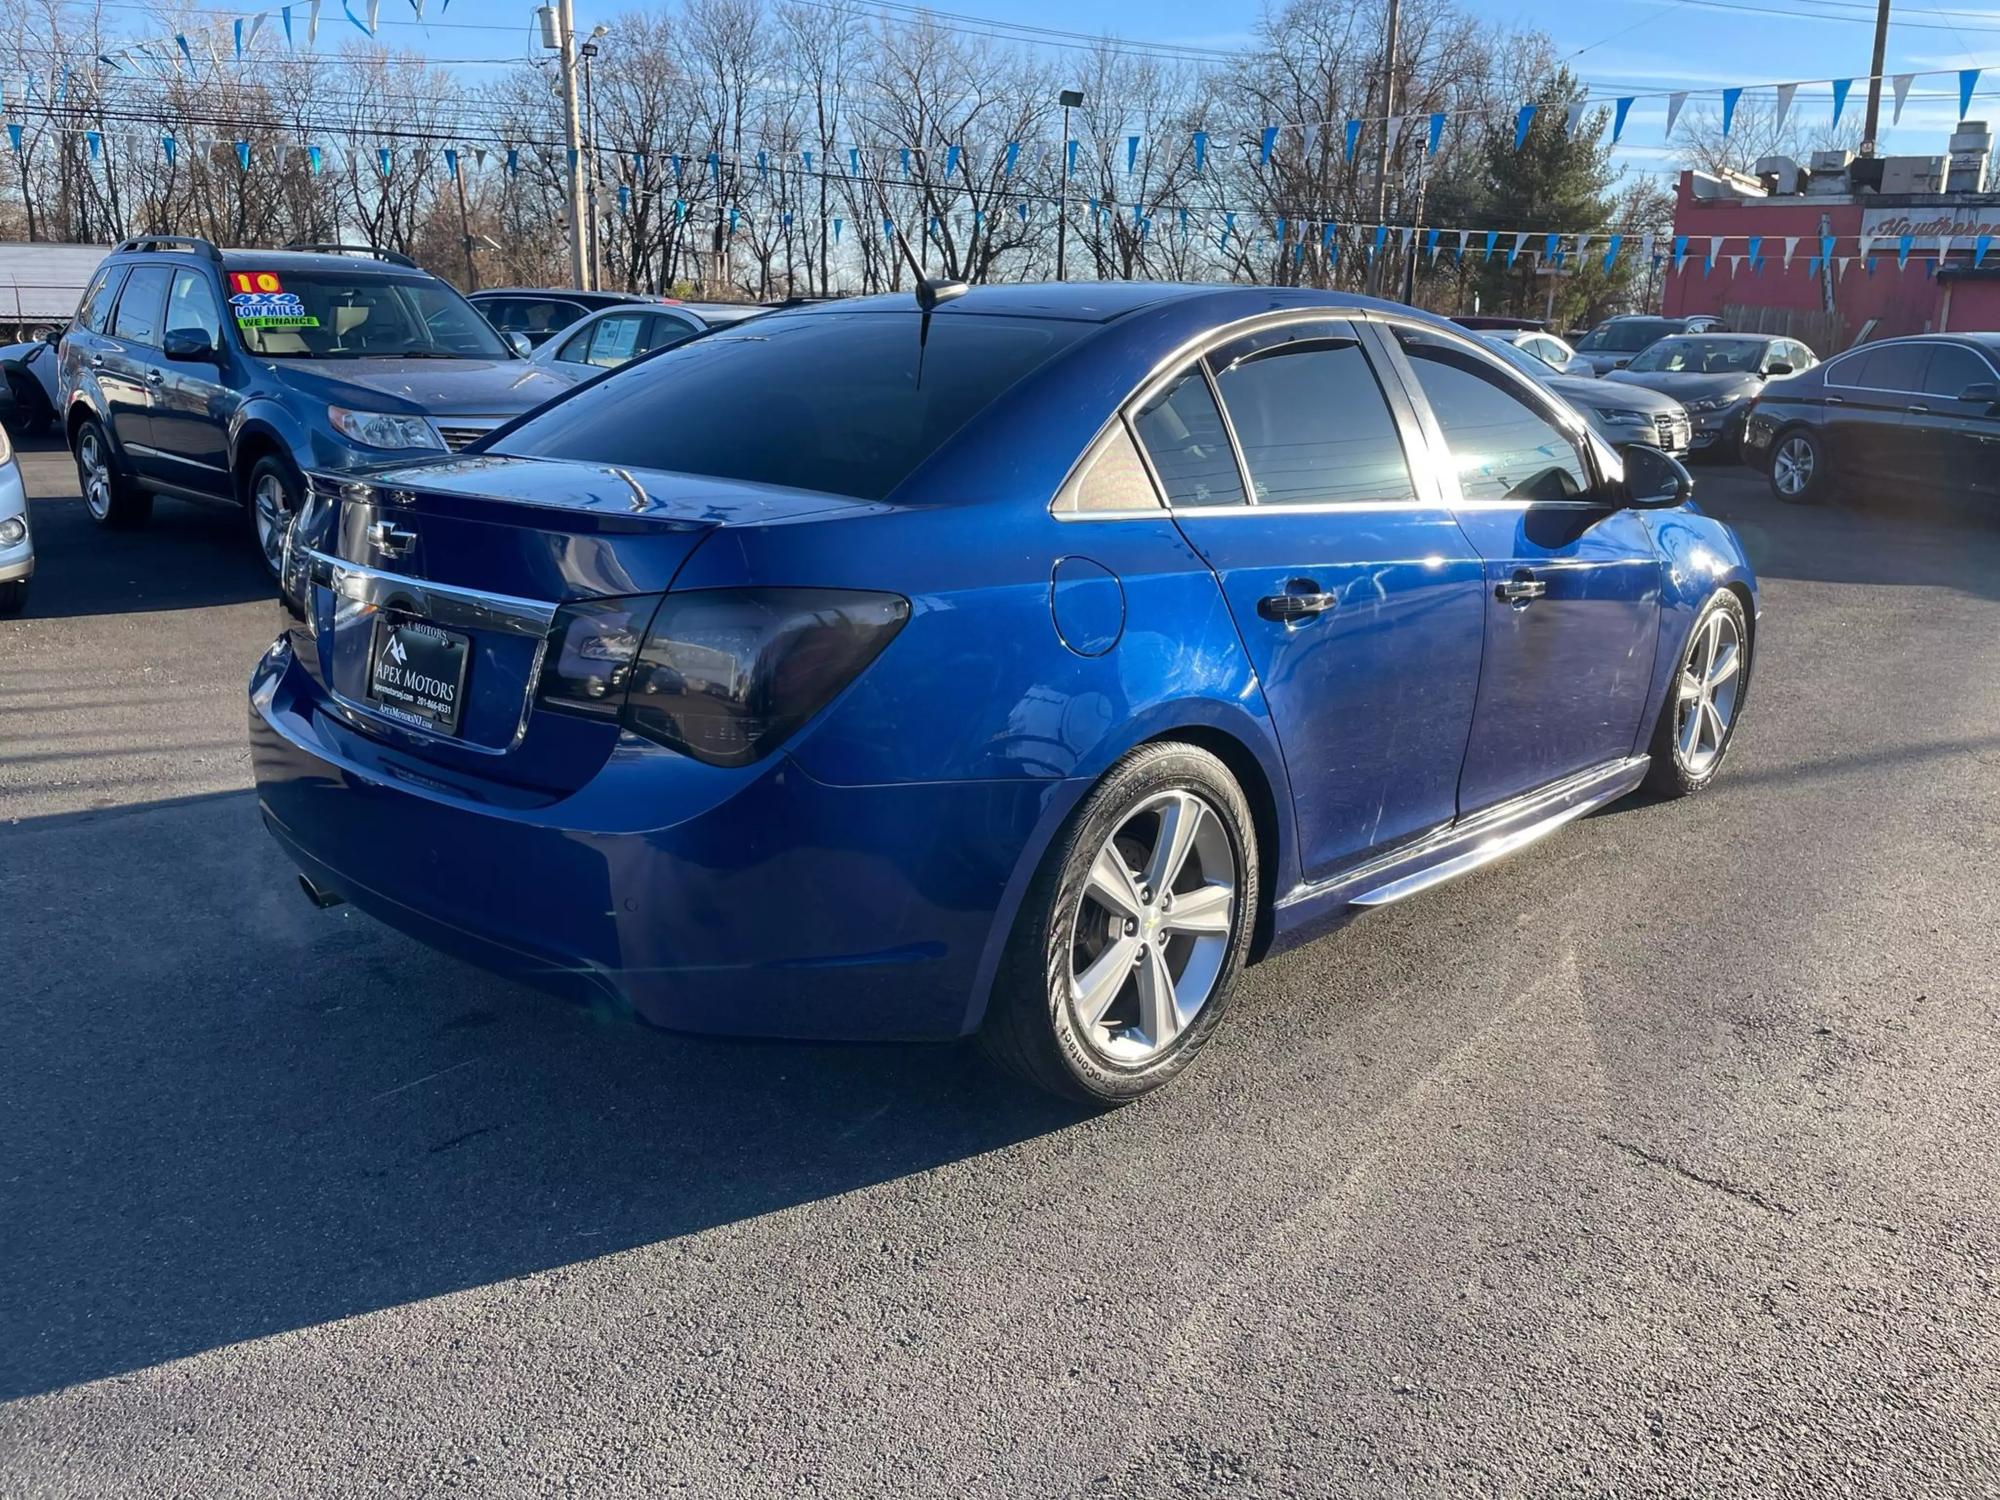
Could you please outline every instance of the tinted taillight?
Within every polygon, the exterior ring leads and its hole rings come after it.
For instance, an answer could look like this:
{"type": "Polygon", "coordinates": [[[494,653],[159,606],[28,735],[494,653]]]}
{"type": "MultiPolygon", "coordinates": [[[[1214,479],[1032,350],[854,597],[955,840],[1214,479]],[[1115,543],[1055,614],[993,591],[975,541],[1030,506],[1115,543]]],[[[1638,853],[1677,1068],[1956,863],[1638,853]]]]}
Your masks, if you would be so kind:
{"type": "Polygon", "coordinates": [[[605,719],[618,718],[647,625],[662,600],[658,594],[592,600],[566,605],[558,614],[543,663],[539,691],[542,702],[563,711],[605,719]]]}
{"type": "Polygon", "coordinates": [[[908,601],[896,595],[833,589],[753,588],[670,593],[659,606],[633,668],[622,720],[628,728],[713,765],[747,765],[778,745],[839,692],[883,650],[909,617],[908,601]]]}

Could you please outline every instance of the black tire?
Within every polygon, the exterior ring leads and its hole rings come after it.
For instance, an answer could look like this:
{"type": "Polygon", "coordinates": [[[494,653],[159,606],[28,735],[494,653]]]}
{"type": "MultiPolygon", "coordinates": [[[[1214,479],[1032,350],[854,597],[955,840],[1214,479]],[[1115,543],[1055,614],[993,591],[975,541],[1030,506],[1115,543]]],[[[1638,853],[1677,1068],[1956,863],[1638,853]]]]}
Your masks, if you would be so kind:
{"type": "Polygon", "coordinates": [[[53,422],[53,413],[39,381],[31,374],[25,371],[10,369],[7,373],[9,389],[12,399],[12,412],[6,424],[17,437],[40,438],[48,434],[53,422]]]}
{"type": "Polygon", "coordinates": [[[1754,666],[1753,641],[1746,610],[1734,590],[1718,589],[1697,615],[1668,688],[1650,745],[1651,762],[1645,782],[1646,790],[1665,798],[1692,796],[1712,783],[1720,770],[1743,714],[1754,666]],[[1719,639],[1732,635],[1737,658],[1727,684],[1733,688],[1725,707],[1711,675],[1712,665],[1704,667],[1705,638],[1712,628],[1719,639]],[[1692,754],[1686,741],[1690,700],[1683,691],[1683,682],[1699,676],[1710,685],[1710,703],[1718,712],[1696,733],[1692,754]],[[1715,721],[1722,722],[1719,736],[1712,733],[1715,721]],[[1712,624],[1721,615],[1722,625],[1712,624]]]}
{"type": "MultiPolygon", "coordinates": [[[[1080,805],[1050,849],[1025,896],[999,971],[980,1042],[1000,1066],[1042,1089],[1102,1108],[1123,1104],[1161,1087],[1189,1066],[1221,1020],[1247,953],[1258,912],[1258,851],[1253,818],[1245,795],[1226,766],[1208,751],[1180,742],[1158,742],[1133,749],[1110,769],[1080,805]],[[1207,941],[1201,962],[1214,973],[1194,1015],[1178,1023],[1178,1034],[1143,1059],[1116,1058],[1103,1051],[1103,1034],[1115,1028],[1082,1025],[1069,998],[1074,963],[1090,936],[1080,930],[1088,878],[1098,858],[1128,828],[1153,816],[1147,809],[1173,793],[1191,793],[1216,820],[1213,826],[1195,820],[1211,850],[1219,853],[1217,825],[1233,862],[1234,895],[1210,940],[1171,935],[1172,895],[1188,896],[1210,882],[1209,855],[1190,856],[1181,879],[1145,920],[1156,925],[1096,939],[1106,946],[1137,944],[1141,969],[1150,947],[1167,970],[1178,951],[1182,984],[1195,967],[1194,944],[1207,941]]],[[[1121,979],[1107,1016],[1142,1003],[1137,967],[1129,987],[1121,979]]],[[[1161,893],[1141,889],[1149,910],[1161,893]]],[[[1124,1037],[1139,1037],[1136,1024],[1124,1037]]]]}
{"type": "Polygon", "coordinates": [[[25,607],[28,591],[28,580],[15,580],[0,584],[0,616],[7,616],[17,614],[25,607]]]}
{"type": "Polygon", "coordinates": [[[1773,441],[1766,472],[1774,498],[1789,504],[1818,504],[1829,498],[1832,488],[1830,461],[1824,440],[1808,427],[1794,426],[1778,433],[1773,441]],[[1808,467],[1801,484],[1789,477],[1801,462],[1808,467]]]}
{"type": "Polygon", "coordinates": [[[276,580],[280,573],[284,528],[303,502],[304,486],[293,466],[285,458],[269,453],[257,461],[246,476],[244,496],[250,538],[271,577],[276,580]],[[282,516],[269,515],[265,503],[267,492],[275,495],[281,505],[282,516]]]}
{"type": "Polygon", "coordinates": [[[146,525],[152,514],[153,496],[138,489],[99,421],[91,416],[79,426],[74,446],[80,486],[88,514],[99,524],[116,530],[146,525]]]}

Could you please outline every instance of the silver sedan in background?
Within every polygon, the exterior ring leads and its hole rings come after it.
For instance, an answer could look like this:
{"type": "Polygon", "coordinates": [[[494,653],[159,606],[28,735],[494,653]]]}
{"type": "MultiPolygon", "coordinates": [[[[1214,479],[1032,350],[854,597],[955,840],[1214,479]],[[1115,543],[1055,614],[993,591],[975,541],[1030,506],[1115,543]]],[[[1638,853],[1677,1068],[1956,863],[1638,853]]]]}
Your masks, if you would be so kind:
{"type": "Polygon", "coordinates": [[[640,355],[681,343],[711,329],[741,320],[768,310],[757,304],[677,303],[620,305],[594,311],[540,344],[530,356],[531,361],[549,372],[580,381],[614,369],[640,355]]]}

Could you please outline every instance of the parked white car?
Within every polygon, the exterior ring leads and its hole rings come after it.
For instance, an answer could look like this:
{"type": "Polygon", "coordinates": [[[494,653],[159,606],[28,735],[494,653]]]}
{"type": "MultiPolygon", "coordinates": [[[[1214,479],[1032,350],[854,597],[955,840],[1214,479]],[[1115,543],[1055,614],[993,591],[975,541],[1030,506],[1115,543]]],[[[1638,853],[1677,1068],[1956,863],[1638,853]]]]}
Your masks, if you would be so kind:
{"type": "Polygon", "coordinates": [[[539,345],[529,359],[552,373],[581,381],[619,366],[644,353],[678,344],[716,327],[742,320],[768,310],[756,304],[677,303],[616,305],[591,313],[539,345]]]}
{"type": "Polygon", "coordinates": [[[25,606],[29,579],[34,570],[33,546],[27,511],[27,501],[22,476],[4,429],[0,429],[0,493],[0,615],[16,614],[25,606]]]}
{"type": "Polygon", "coordinates": [[[1537,358],[1558,373],[1588,377],[1595,373],[1591,363],[1577,354],[1563,339],[1544,331],[1528,329],[1494,330],[1489,337],[1508,343],[1537,358]]]}

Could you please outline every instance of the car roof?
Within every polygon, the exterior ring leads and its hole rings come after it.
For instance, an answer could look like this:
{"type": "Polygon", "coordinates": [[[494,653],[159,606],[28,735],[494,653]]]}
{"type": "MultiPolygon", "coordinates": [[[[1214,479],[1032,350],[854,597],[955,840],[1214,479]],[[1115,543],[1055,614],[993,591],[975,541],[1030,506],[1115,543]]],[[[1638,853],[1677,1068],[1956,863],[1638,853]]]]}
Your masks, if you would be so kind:
{"type": "Polygon", "coordinates": [[[539,296],[572,300],[594,298],[608,301],[652,303],[665,300],[649,294],[619,291],[556,287],[532,287],[510,286],[484,288],[468,294],[469,299],[506,295],[511,296],[539,296]]]}
{"type": "MultiPolygon", "coordinates": [[[[1218,320],[1249,316],[1257,311],[1320,307],[1334,313],[1343,308],[1388,309],[1465,333],[1442,319],[1401,304],[1354,294],[1305,287],[1289,288],[1222,284],[1106,281],[1029,284],[980,285],[935,306],[935,316],[1013,316],[1107,323],[1142,310],[1173,304],[1214,303],[1218,320]]],[[[829,301],[770,313],[770,317],[843,316],[859,313],[921,312],[913,291],[829,301]]]]}

